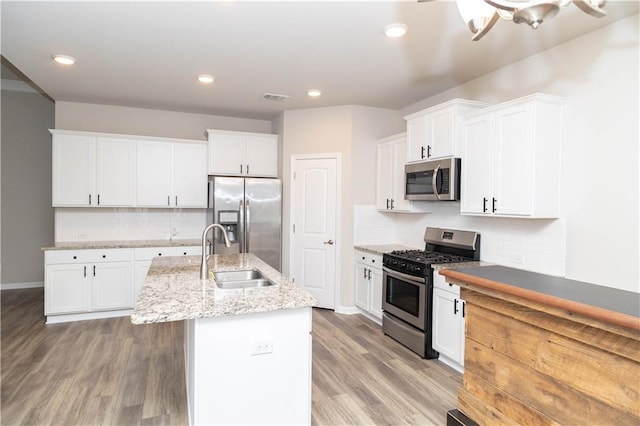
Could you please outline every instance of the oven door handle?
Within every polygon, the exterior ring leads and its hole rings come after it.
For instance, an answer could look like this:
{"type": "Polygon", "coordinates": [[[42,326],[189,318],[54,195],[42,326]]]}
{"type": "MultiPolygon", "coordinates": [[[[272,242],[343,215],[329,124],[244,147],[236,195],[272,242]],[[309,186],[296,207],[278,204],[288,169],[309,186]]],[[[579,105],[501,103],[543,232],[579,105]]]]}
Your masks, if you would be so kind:
{"type": "Polygon", "coordinates": [[[399,279],[416,283],[425,284],[426,284],[426,279],[423,277],[414,276],[402,273],[386,268],[383,267],[383,271],[388,275],[396,278],[399,279]]]}

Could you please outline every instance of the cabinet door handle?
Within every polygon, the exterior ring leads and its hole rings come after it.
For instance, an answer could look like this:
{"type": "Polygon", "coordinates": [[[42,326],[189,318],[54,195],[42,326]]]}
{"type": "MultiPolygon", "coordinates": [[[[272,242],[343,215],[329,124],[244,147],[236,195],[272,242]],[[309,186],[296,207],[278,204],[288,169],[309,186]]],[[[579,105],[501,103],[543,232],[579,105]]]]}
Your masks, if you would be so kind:
{"type": "Polygon", "coordinates": [[[454,312],[453,310],[454,316],[459,311],[457,307],[458,301],[458,299],[454,299],[454,312]]]}
{"type": "Polygon", "coordinates": [[[100,205],[100,194],[98,194],[97,197],[97,205],[100,205]]]}
{"type": "Polygon", "coordinates": [[[466,314],[466,302],[462,301],[462,317],[465,318],[466,314]]]}
{"type": "Polygon", "coordinates": [[[249,166],[247,163],[246,168],[246,173],[249,174],[249,166]]]}
{"type": "Polygon", "coordinates": [[[243,166],[244,165],[240,164],[240,174],[244,173],[243,172],[243,166]]]}
{"type": "Polygon", "coordinates": [[[371,269],[368,269],[368,277],[367,277],[370,281],[371,279],[371,269]]]}
{"type": "Polygon", "coordinates": [[[386,202],[386,208],[388,211],[389,207],[389,200],[387,197],[386,202]]]}
{"type": "Polygon", "coordinates": [[[423,145],[421,148],[421,159],[424,159],[425,157],[425,148],[423,145]]]}
{"type": "Polygon", "coordinates": [[[366,279],[367,277],[367,269],[365,268],[363,268],[363,278],[366,279]]]}
{"type": "Polygon", "coordinates": [[[496,202],[497,202],[496,198],[493,197],[492,200],[492,212],[496,212],[496,202]]]}
{"type": "Polygon", "coordinates": [[[89,205],[93,204],[92,203],[92,196],[93,195],[89,194],[89,205]]]}
{"type": "Polygon", "coordinates": [[[430,158],[431,156],[431,147],[429,144],[427,147],[427,158],[430,158]]]}
{"type": "Polygon", "coordinates": [[[176,194],[175,199],[175,204],[177,208],[178,205],[178,197],[176,194]]]}
{"type": "Polygon", "coordinates": [[[487,201],[488,201],[486,197],[483,197],[483,212],[487,212],[487,201]]]}
{"type": "Polygon", "coordinates": [[[170,195],[168,195],[167,198],[167,205],[170,206],[170,195]]]}
{"type": "Polygon", "coordinates": [[[93,275],[95,278],[96,274],[96,267],[97,266],[93,265],[93,275]]]}
{"type": "Polygon", "coordinates": [[[85,264],[84,269],[84,277],[88,276],[87,275],[87,268],[85,264]]]}
{"type": "Polygon", "coordinates": [[[391,210],[395,209],[394,208],[394,199],[392,199],[390,200],[391,204],[390,202],[391,206],[391,210]]]}

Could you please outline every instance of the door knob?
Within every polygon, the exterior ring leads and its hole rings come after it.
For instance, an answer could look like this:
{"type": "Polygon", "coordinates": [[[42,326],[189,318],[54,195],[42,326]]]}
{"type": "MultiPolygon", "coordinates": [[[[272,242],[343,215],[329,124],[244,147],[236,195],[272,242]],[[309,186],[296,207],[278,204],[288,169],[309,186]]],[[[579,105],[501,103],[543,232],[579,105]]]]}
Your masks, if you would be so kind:
{"type": "Polygon", "coordinates": [[[332,245],[334,244],[334,241],[330,239],[331,240],[325,241],[324,240],[323,244],[327,244],[332,245]]]}

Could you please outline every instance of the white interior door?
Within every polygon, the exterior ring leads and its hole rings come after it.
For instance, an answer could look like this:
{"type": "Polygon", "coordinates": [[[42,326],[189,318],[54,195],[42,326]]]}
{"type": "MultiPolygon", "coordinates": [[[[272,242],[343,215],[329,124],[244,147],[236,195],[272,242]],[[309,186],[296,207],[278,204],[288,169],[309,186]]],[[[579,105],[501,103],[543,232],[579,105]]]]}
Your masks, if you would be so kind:
{"type": "Polygon", "coordinates": [[[336,227],[338,214],[337,189],[337,158],[310,158],[308,159],[294,159],[293,169],[294,173],[293,186],[293,210],[292,267],[294,280],[317,298],[319,302],[318,307],[335,309],[336,269],[336,227]]]}

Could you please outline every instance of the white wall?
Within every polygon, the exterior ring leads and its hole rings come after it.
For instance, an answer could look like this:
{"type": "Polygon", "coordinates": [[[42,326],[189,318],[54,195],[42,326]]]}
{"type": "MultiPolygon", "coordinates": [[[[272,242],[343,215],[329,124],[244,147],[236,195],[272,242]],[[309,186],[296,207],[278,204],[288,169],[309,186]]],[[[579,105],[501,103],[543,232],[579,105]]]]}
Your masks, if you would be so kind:
{"type": "Polygon", "coordinates": [[[257,120],[220,116],[138,108],[70,102],[56,102],[56,112],[55,125],[57,129],[70,130],[79,130],[101,132],[200,140],[206,140],[205,129],[216,129],[271,133],[271,122],[266,120],[257,120]]]}
{"type": "MultiPolygon", "coordinates": [[[[394,221],[397,227],[395,237],[413,244],[421,244],[420,237],[426,225],[465,228],[482,231],[482,259],[602,285],[639,292],[639,153],[638,149],[639,85],[639,16],[637,15],[511,65],[405,108],[401,112],[405,115],[456,97],[485,101],[493,104],[538,92],[568,97],[563,155],[561,220],[535,220],[461,217],[452,206],[437,204],[432,215],[418,216],[399,215],[394,221]]],[[[388,225],[387,218],[376,218],[375,213],[368,212],[368,223],[362,225],[362,229],[388,225]]],[[[360,233],[354,240],[366,237],[360,233]]]]}
{"type": "Polygon", "coordinates": [[[277,126],[282,139],[283,217],[283,272],[291,276],[289,260],[291,219],[290,214],[291,186],[291,156],[298,154],[340,153],[342,160],[342,175],[340,223],[340,235],[335,237],[341,251],[340,263],[340,275],[341,291],[338,306],[350,307],[354,305],[353,270],[353,208],[355,199],[373,202],[374,198],[375,154],[375,140],[401,131],[404,126],[403,120],[397,111],[357,106],[339,106],[335,107],[285,111],[277,126]]]}

